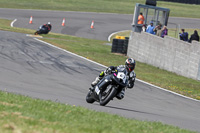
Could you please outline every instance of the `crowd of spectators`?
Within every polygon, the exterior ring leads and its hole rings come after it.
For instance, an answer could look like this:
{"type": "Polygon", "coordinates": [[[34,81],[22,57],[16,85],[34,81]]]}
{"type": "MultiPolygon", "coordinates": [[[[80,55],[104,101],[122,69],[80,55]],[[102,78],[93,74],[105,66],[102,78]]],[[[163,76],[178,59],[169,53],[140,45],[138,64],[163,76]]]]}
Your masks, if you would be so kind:
{"type": "MultiPolygon", "coordinates": [[[[160,25],[160,23],[154,27],[153,22],[152,20],[149,25],[146,28],[146,25],[142,23],[144,23],[145,20],[144,17],[142,13],[140,13],[140,15],[138,17],[138,24],[143,24],[142,28],[142,31],[145,32],[155,35],[159,36],[160,37],[164,38],[165,35],[168,35],[168,30],[166,26],[164,24],[163,28],[161,23],[160,25]]],[[[190,43],[194,40],[197,41],[199,41],[199,36],[197,30],[194,30],[194,32],[190,37],[188,40],[188,36],[189,36],[187,32],[185,32],[185,29],[181,29],[181,33],[179,33],[179,37],[181,41],[182,40],[190,43]]]]}
{"type": "MultiPolygon", "coordinates": [[[[143,32],[145,32],[155,35],[159,36],[163,38],[164,38],[165,35],[168,35],[168,30],[166,26],[164,24],[163,28],[161,24],[158,24],[158,25],[154,27],[153,22],[152,20],[149,25],[146,27],[144,24],[142,28],[143,32]]],[[[199,35],[196,29],[195,31],[194,29],[194,33],[190,36],[190,39],[189,36],[188,32],[185,32],[185,29],[181,29],[181,33],[179,33],[179,37],[181,41],[182,40],[190,43],[194,40],[197,41],[199,41],[199,35]]]]}
{"type": "Polygon", "coordinates": [[[143,25],[143,31],[151,34],[159,36],[163,38],[164,38],[165,35],[168,35],[168,30],[166,26],[161,27],[163,26],[160,24],[158,24],[158,25],[154,27],[153,22],[152,20],[149,25],[146,27],[147,26],[143,25]]]}
{"type": "Polygon", "coordinates": [[[199,36],[197,30],[194,30],[194,32],[190,37],[189,39],[188,36],[189,36],[187,32],[185,32],[185,29],[181,29],[181,33],[179,33],[180,40],[181,40],[191,43],[193,40],[198,41],[199,41],[199,36]]]}

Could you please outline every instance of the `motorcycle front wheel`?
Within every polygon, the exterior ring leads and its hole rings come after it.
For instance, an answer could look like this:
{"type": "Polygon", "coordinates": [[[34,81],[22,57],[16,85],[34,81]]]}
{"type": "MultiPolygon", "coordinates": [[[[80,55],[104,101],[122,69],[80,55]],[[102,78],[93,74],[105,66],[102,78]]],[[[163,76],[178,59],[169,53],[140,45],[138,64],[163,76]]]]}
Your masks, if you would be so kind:
{"type": "Polygon", "coordinates": [[[38,31],[37,30],[34,34],[34,35],[38,35],[38,31]]]}
{"type": "Polygon", "coordinates": [[[110,100],[112,100],[115,95],[116,95],[117,91],[113,86],[112,89],[111,87],[108,91],[104,91],[101,95],[100,93],[101,97],[100,95],[100,104],[101,106],[105,106],[110,100]]]}
{"type": "Polygon", "coordinates": [[[88,103],[94,103],[96,101],[92,98],[91,97],[91,93],[94,93],[90,91],[89,91],[86,97],[87,104],[88,103]]]}

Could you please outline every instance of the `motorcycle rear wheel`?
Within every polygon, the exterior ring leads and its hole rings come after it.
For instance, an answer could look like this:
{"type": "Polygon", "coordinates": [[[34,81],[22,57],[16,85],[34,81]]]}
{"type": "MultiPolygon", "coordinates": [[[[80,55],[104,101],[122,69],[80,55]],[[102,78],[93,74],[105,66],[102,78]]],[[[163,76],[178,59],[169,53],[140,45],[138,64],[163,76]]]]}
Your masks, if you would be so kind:
{"type": "Polygon", "coordinates": [[[88,103],[94,103],[96,101],[92,98],[91,97],[91,93],[93,92],[89,91],[86,97],[87,104],[88,103]]]}
{"type": "Polygon", "coordinates": [[[101,106],[105,106],[110,100],[112,100],[115,95],[116,95],[117,91],[113,86],[111,89],[111,91],[110,89],[104,98],[101,97],[100,102],[100,104],[101,106]]]}

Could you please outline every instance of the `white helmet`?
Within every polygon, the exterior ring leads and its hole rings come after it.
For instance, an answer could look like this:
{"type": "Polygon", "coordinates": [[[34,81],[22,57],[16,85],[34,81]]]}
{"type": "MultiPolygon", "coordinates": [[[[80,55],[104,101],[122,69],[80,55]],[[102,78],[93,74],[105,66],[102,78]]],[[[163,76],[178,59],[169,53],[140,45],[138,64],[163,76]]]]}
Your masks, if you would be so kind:
{"type": "Polygon", "coordinates": [[[51,24],[49,21],[48,24],[51,24]]]}

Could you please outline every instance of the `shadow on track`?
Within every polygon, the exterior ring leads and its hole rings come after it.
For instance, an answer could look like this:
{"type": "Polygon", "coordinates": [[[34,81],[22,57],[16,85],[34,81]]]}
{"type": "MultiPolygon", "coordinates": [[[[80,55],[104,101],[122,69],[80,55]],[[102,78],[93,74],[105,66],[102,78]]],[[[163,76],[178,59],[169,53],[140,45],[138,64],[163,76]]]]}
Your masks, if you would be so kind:
{"type": "MultiPolygon", "coordinates": [[[[139,113],[146,114],[157,115],[158,117],[158,114],[155,114],[147,112],[140,111],[129,109],[117,107],[111,106],[106,106],[104,107],[111,108],[119,110],[123,110],[126,111],[139,113]]],[[[160,114],[159,116],[161,116],[160,114]]]]}

